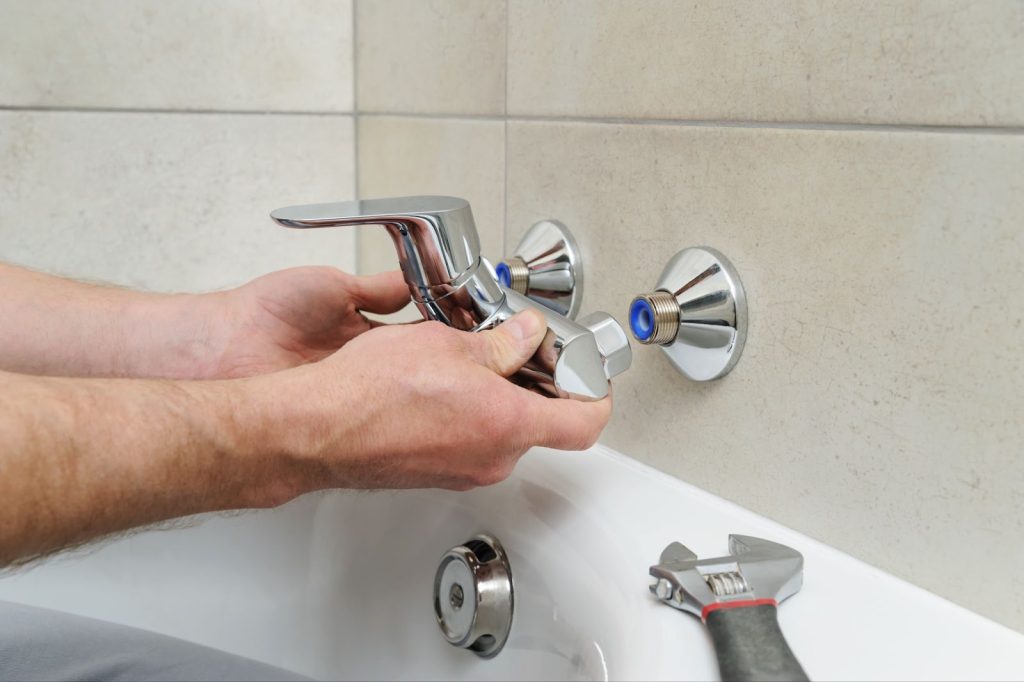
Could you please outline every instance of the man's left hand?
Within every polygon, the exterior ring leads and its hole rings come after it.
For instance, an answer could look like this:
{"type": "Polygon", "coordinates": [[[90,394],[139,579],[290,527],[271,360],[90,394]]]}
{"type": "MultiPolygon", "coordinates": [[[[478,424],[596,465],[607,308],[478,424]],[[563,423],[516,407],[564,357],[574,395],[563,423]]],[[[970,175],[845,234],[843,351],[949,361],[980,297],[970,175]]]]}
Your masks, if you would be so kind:
{"type": "Polygon", "coordinates": [[[206,378],[236,378],[272,372],[320,360],[332,354],[353,338],[380,324],[365,317],[362,312],[382,314],[397,312],[410,302],[409,288],[398,271],[369,276],[355,276],[330,267],[298,267],[265,275],[236,289],[212,295],[214,305],[207,309],[214,318],[210,322],[209,337],[211,353],[200,373],[206,378]]]}

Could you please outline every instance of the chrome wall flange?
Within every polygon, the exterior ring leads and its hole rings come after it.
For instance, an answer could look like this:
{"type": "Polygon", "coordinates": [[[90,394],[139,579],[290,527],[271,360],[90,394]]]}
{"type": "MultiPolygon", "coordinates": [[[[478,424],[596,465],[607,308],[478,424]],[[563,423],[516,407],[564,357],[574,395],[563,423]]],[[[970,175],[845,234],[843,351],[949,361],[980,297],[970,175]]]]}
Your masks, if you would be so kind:
{"type": "Polygon", "coordinates": [[[514,605],[514,594],[509,561],[498,539],[482,533],[463,544],[448,551],[441,559],[434,579],[434,607],[436,619],[444,637],[451,645],[469,650],[483,658],[495,657],[506,643],[511,627],[514,605]]]}
{"type": "Polygon", "coordinates": [[[637,296],[630,305],[629,322],[634,338],[642,344],[658,345],[681,373],[694,381],[709,381],[723,377],[733,369],[742,354],[747,334],[747,308],[745,292],[735,268],[722,253],[707,247],[695,247],[681,250],[667,264],[653,291],[637,296]]]}
{"type": "Polygon", "coordinates": [[[579,249],[571,233],[565,225],[555,220],[543,220],[534,224],[523,237],[511,256],[498,263],[495,269],[500,283],[573,320],[579,311],[583,292],[583,273],[579,249]]]}

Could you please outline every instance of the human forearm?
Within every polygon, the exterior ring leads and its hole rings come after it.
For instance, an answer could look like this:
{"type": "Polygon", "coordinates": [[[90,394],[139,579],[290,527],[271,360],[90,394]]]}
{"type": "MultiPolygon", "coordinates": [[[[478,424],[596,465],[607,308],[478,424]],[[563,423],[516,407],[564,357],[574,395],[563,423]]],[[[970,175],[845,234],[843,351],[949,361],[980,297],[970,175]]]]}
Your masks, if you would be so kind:
{"type": "Polygon", "coordinates": [[[215,311],[219,295],[170,295],[145,293],[72,281],[0,263],[0,316],[5,320],[0,329],[0,369],[36,375],[95,377],[153,377],[196,378],[211,375],[221,352],[215,327],[220,320],[215,311]]]}
{"type": "Polygon", "coordinates": [[[325,488],[444,488],[463,490],[504,480],[521,455],[533,445],[582,450],[592,444],[610,416],[610,398],[595,402],[544,398],[506,380],[533,355],[548,329],[539,313],[522,313],[492,330],[476,333],[460,332],[436,323],[388,326],[366,332],[323,361],[246,379],[188,382],[157,380],[62,379],[0,374],[0,564],[17,562],[109,533],[178,516],[223,509],[276,506],[302,493],[325,488]]]}
{"type": "Polygon", "coordinates": [[[276,439],[286,431],[279,422],[283,415],[265,413],[270,406],[246,380],[219,382],[191,382],[42,378],[0,373],[0,529],[0,565],[20,562],[103,535],[180,516],[223,509],[272,506],[296,496],[306,475],[289,464],[290,458],[276,439]]]}

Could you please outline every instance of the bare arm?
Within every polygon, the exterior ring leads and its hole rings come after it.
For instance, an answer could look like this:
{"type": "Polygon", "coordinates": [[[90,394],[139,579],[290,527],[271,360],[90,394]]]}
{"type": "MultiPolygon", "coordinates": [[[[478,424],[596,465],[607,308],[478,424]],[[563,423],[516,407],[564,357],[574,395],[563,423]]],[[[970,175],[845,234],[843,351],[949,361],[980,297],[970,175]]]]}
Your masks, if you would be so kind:
{"type": "Polygon", "coordinates": [[[183,376],[194,366],[209,337],[209,329],[202,329],[210,318],[208,297],[150,294],[77,282],[0,263],[0,315],[6,322],[0,329],[0,368],[28,374],[73,376],[183,376]]]}
{"type": "Polygon", "coordinates": [[[79,544],[94,537],[178,516],[212,510],[274,504],[275,488],[286,488],[280,459],[254,446],[264,440],[255,428],[268,423],[258,415],[256,405],[245,403],[245,387],[227,382],[190,382],[46,378],[0,373],[0,500],[4,500],[0,521],[0,565],[28,560],[65,546],[79,544]]]}
{"type": "Polygon", "coordinates": [[[267,275],[234,290],[205,294],[152,294],[68,280],[0,263],[0,370],[37,375],[88,377],[130,377],[200,379],[247,376],[291,367],[324,358],[373,325],[359,313],[363,310],[381,313],[393,312],[409,302],[408,290],[398,272],[359,278],[328,267],[295,268],[267,275]]]}
{"type": "Polygon", "coordinates": [[[307,491],[333,487],[360,488],[438,487],[464,489],[502,481],[525,450],[536,444],[575,450],[593,443],[610,416],[610,400],[591,403],[543,398],[504,379],[522,365],[538,346],[545,330],[539,315],[527,312],[492,331],[475,334],[459,332],[436,323],[378,328],[358,337],[323,361],[257,377],[218,381],[192,381],[47,378],[0,373],[0,565],[17,563],[103,535],[179,516],[213,510],[275,506],[307,491]]]}

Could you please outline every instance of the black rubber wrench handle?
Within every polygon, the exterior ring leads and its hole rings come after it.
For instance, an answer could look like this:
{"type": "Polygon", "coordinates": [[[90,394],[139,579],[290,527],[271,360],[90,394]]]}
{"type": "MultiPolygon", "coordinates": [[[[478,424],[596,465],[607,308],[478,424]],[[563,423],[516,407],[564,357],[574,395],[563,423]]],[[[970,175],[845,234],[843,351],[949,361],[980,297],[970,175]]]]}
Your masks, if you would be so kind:
{"type": "Polygon", "coordinates": [[[722,680],[726,682],[788,681],[807,681],[808,677],[793,653],[783,635],[777,619],[777,607],[772,600],[759,600],[758,602],[720,603],[705,609],[704,618],[715,648],[722,680]]]}

